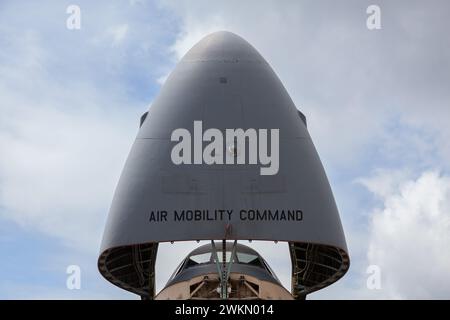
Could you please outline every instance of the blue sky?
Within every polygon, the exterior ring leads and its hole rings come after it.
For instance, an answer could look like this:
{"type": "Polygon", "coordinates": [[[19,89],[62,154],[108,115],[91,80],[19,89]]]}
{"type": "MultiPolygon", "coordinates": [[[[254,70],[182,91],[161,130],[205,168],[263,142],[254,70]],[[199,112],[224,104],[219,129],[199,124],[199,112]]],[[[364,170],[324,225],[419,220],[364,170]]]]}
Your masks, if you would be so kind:
{"type": "MultiPolygon", "coordinates": [[[[96,261],[105,220],[114,189],[124,162],[138,129],[139,117],[148,109],[168,74],[185,52],[204,36],[213,31],[228,30],[239,34],[256,47],[276,71],[297,106],[307,117],[309,130],[320,155],[332,186],[345,231],[352,261],[349,273],[336,284],[315,294],[310,298],[444,298],[450,296],[450,254],[446,254],[450,239],[450,125],[450,41],[446,35],[450,5],[444,1],[282,1],[226,1],[131,1],[124,1],[17,1],[1,1],[0,6],[0,253],[0,298],[136,298],[106,282],[97,272],[96,261]],[[67,290],[66,285],[66,268],[74,263],[82,269],[81,290],[67,290]],[[366,8],[375,2],[381,9],[382,30],[368,31],[366,8]],[[81,7],[81,30],[68,30],[66,9],[71,3],[81,7]],[[371,265],[380,266],[382,289],[368,290],[366,268],[371,265]]],[[[161,288],[178,263],[196,244],[164,244],[157,264],[157,287],[161,288]]],[[[260,250],[285,285],[289,286],[289,258],[285,244],[255,243],[251,245],[260,250]]]]}

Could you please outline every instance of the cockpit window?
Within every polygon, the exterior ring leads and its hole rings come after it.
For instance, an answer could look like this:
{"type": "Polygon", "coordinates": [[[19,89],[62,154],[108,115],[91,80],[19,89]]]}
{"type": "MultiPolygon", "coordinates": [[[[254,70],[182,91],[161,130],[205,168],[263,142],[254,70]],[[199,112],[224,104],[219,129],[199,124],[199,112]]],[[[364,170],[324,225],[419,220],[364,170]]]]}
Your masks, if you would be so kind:
{"type": "Polygon", "coordinates": [[[259,260],[257,255],[244,253],[238,252],[237,253],[237,258],[239,263],[252,264],[255,260],[259,260]]]}
{"type": "MultiPolygon", "coordinates": [[[[257,254],[245,253],[237,251],[235,255],[233,263],[243,264],[250,265],[266,269],[268,269],[257,254]]],[[[184,265],[183,268],[184,269],[202,264],[208,264],[210,263],[215,264],[216,260],[212,252],[205,252],[207,253],[196,254],[189,256],[184,265]]],[[[222,251],[217,250],[217,255],[219,263],[223,263],[223,256],[222,251]]],[[[230,260],[232,252],[227,250],[225,254],[226,262],[227,264],[230,260]]],[[[270,271],[270,269],[267,270],[270,271]]]]}
{"type": "Polygon", "coordinates": [[[191,256],[190,259],[197,263],[198,264],[205,263],[209,263],[211,259],[211,254],[209,251],[208,253],[200,254],[191,256]]]}

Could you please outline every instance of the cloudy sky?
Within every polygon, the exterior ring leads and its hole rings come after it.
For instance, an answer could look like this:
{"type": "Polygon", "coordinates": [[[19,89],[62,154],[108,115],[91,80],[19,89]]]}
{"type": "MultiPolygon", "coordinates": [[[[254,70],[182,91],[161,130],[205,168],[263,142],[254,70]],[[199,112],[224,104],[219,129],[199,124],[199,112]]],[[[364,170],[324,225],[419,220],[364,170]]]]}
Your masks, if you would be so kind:
{"type": "MultiPolygon", "coordinates": [[[[365,299],[450,298],[450,36],[450,3],[446,1],[332,1],[102,1],[16,1],[2,0],[0,7],[0,298],[131,298],[137,298],[109,284],[98,273],[96,263],[104,224],[117,180],[138,129],[139,117],[148,109],[168,74],[187,50],[208,33],[219,30],[234,31],[255,46],[275,70],[297,106],[307,117],[309,130],[321,157],[333,189],[346,235],[352,263],[348,274],[337,283],[313,295],[309,298],[365,299]],[[68,30],[66,8],[73,3],[81,8],[81,30],[68,30]],[[381,8],[381,30],[368,30],[366,9],[373,3],[381,8]],[[69,290],[66,286],[68,265],[78,265],[81,269],[81,290],[69,290]],[[372,270],[380,270],[380,288],[376,289],[366,284],[372,270]]],[[[181,258],[198,244],[163,244],[157,263],[157,290],[163,286],[181,258]]],[[[252,242],[253,246],[267,259],[286,287],[290,286],[290,263],[286,245],[252,242]]]]}

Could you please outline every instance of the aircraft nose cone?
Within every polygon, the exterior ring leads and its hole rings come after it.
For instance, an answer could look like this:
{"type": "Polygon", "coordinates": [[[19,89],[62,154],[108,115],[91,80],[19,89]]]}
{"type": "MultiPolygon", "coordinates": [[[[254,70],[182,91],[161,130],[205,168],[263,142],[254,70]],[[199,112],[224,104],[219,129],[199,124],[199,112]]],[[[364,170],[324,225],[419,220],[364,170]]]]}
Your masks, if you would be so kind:
{"type": "Polygon", "coordinates": [[[225,31],[219,31],[206,36],[187,52],[167,79],[158,96],[150,107],[149,114],[139,133],[138,138],[169,139],[172,131],[178,128],[191,128],[194,121],[202,120],[205,128],[216,128],[220,129],[233,128],[283,128],[280,133],[280,138],[309,138],[308,132],[300,119],[297,109],[277,76],[268,63],[252,45],[236,34],[225,31]]]}
{"type": "Polygon", "coordinates": [[[242,61],[265,62],[263,58],[253,46],[241,37],[231,32],[225,31],[219,31],[208,35],[200,41],[187,53],[183,59],[185,61],[210,61],[235,62],[242,61]]]}
{"type": "Polygon", "coordinates": [[[340,218],[329,183],[304,121],[280,80],[267,62],[248,42],[233,33],[220,31],[206,36],[183,57],[166,81],[144,118],[124,168],[112,202],[98,263],[101,273],[114,284],[145,297],[154,297],[154,267],[158,242],[192,240],[241,239],[288,241],[294,271],[292,278],[294,296],[299,297],[328,285],[342,277],[349,267],[349,260],[340,218]],[[220,159],[214,163],[205,162],[205,151],[212,141],[203,134],[210,129],[218,134],[213,137],[220,145],[214,152],[220,159]],[[235,146],[226,142],[226,130],[247,130],[249,142],[235,146]],[[176,162],[172,156],[180,130],[186,137],[187,146],[181,151],[188,161],[176,162]],[[261,170],[268,166],[269,152],[277,169],[268,175],[263,175],[261,170]],[[246,154],[244,163],[226,162],[239,152],[246,154]],[[257,162],[250,160],[250,139],[258,150],[257,162]],[[270,150],[267,144],[269,130],[279,132],[279,139],[270,140],[270,150]]]}

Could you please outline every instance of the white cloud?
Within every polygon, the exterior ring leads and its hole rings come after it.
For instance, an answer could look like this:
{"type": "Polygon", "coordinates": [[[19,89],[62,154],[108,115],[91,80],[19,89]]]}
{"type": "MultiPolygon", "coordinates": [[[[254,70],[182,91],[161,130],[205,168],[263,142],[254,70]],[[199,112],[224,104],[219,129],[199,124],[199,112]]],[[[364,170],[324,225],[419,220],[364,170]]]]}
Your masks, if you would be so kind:
{"type": "Polygon", "coordinates": [[[112,37],[112,45],[114,46],[118,46],[125,38],[127,34],[129,26],[127,25],[129,24],[123,24],[121,25],[120,25],[109,28],[108,32],[112,37]]]}
{"type": "Polygon", "coordinates": [[[448,298],[450,291],[450,257],[448,248],[450,244],[450,177],[438,173],[434,171],[426,171],[416,179],[401,179],[395,182],[396,187],[392,188],[392,177],[384,173],[379,174],[364,182],[370,190],[382,199],[383,203],[382,207],[374,210],[371,225],[368,253],[368,265],[373,264],[381,267],[382,289],[376,296],[387,298],[407,298],[411,299],[448,298]]]}
{"type": "Polygon", "coordinates": [[[364,186],[371,192],[379,198],[383,199],[397,192],[400,187],[411,175],[411,170],[403,169],[394,170],[382,169],[378,169],[369,177],[365,177],[356,179],[355,182],[360,184],[364,186]]]}
{"type": "MultiPolygon", "coordinates": [[[[104,14],[99,23],[86,34],[81,31],[68,31],[63,23],[59,29],[53,25],[55,16],[63,21],[66,17],[63,9],[58,17],[53,5],[47,5],[48,20],[23,25],[18,23],[15,15],[7,14],[14,10],[14,5],[8,4],[0,17],[0,41],[2,48],[0,55],[0,141],[0,218],[11,220],[31,231],[39,231],[72,247],[94,255],[98,252],[103,228],[112,195],[126,157],[138,128],[140,115],[146,110],[149,101],[130,95],[127,78],[122,77],[123,71],[137,57],[134,50],[132,60],[127,52],[111,50],[109,43],[91,41],[106,31],[102,27],[110,24],[117,12],[106,7],[82,6],[82,13],[87,16],[100,8],[104,14]]],[[[113,29],[114,42],[123,41],[128,29],[128,23],[113,29]]],[[[145,73],[145,67],[141,67],[133,76],[139,76],[139,72],[145,73]]],[[[151,37],[146,36],[142,43],[151,43],[151,37]]],[[[124,20],[133,14],[121,15],[124,20]]],[[[23,14],[34,11],[28,8],[23,14]]],[[[143,54],[137,58],[145,60],[143,54]]]]}
{"type": "Polygon", "coordinates": [[[121,151],[126,150],[128,145],[126,138],[128,133],[124,132],[117,120],[113,123],[99,123],[85,114],[78,117],[67,117],[54,111],[41,109],[41,114],[28,121],[24,119],[21,123],[24,127],[16,128],[14,135],[0,134],[0,146],[3,151],[0,163],[0,176],[2,183],[0,190],[0,201],[2,205],[1,217],[10,219],[29,229],[35,229],[64,240],[68,244],[90,251],[97,251],[104,218],[100,212],[107,212],[107,204],[111,198],[113,189],[111,188],[117,180],[124,157],[121,151]],[[40,126],[51,128],[51,130],[37,134],[40,126]]]}
{"type": "Polygon", "coordinates": [[[156,82],[160,85],[163,85],[167,79],[169,77],[170,73],[168,73],[161,76],[162,77],[157,78],[156,82]]]}
{"type": "MultiPolygon", "coordinates": [[[[9,132],[0,132],[0,148],[3,152],[0,161],[0,202],[2,206],[1,216],[12,220],[27,228],[37,229],[49,235],[63,239],[72,245],[79,246],[90,251],[97,251],[104,215],[100,212],[106,212],[113,192],[113,187],[117,180],[132,138],[129,124],[122,120],[119,114],[110,114],[106,116],[96,112],[81,111],[76,114],[68,114],[50,107],[39,107],[39,112],[35,113],[27,106],[20,106],[12,99],[7,101],[15,105],[15,109],[8,112],[10,116],[14,116],[18,122],[11,122],[11,119],[0,121],[0,125],[9,127],[9,132]]],[[[11,98],[0,90],[3,97],[11,98]]]]}

